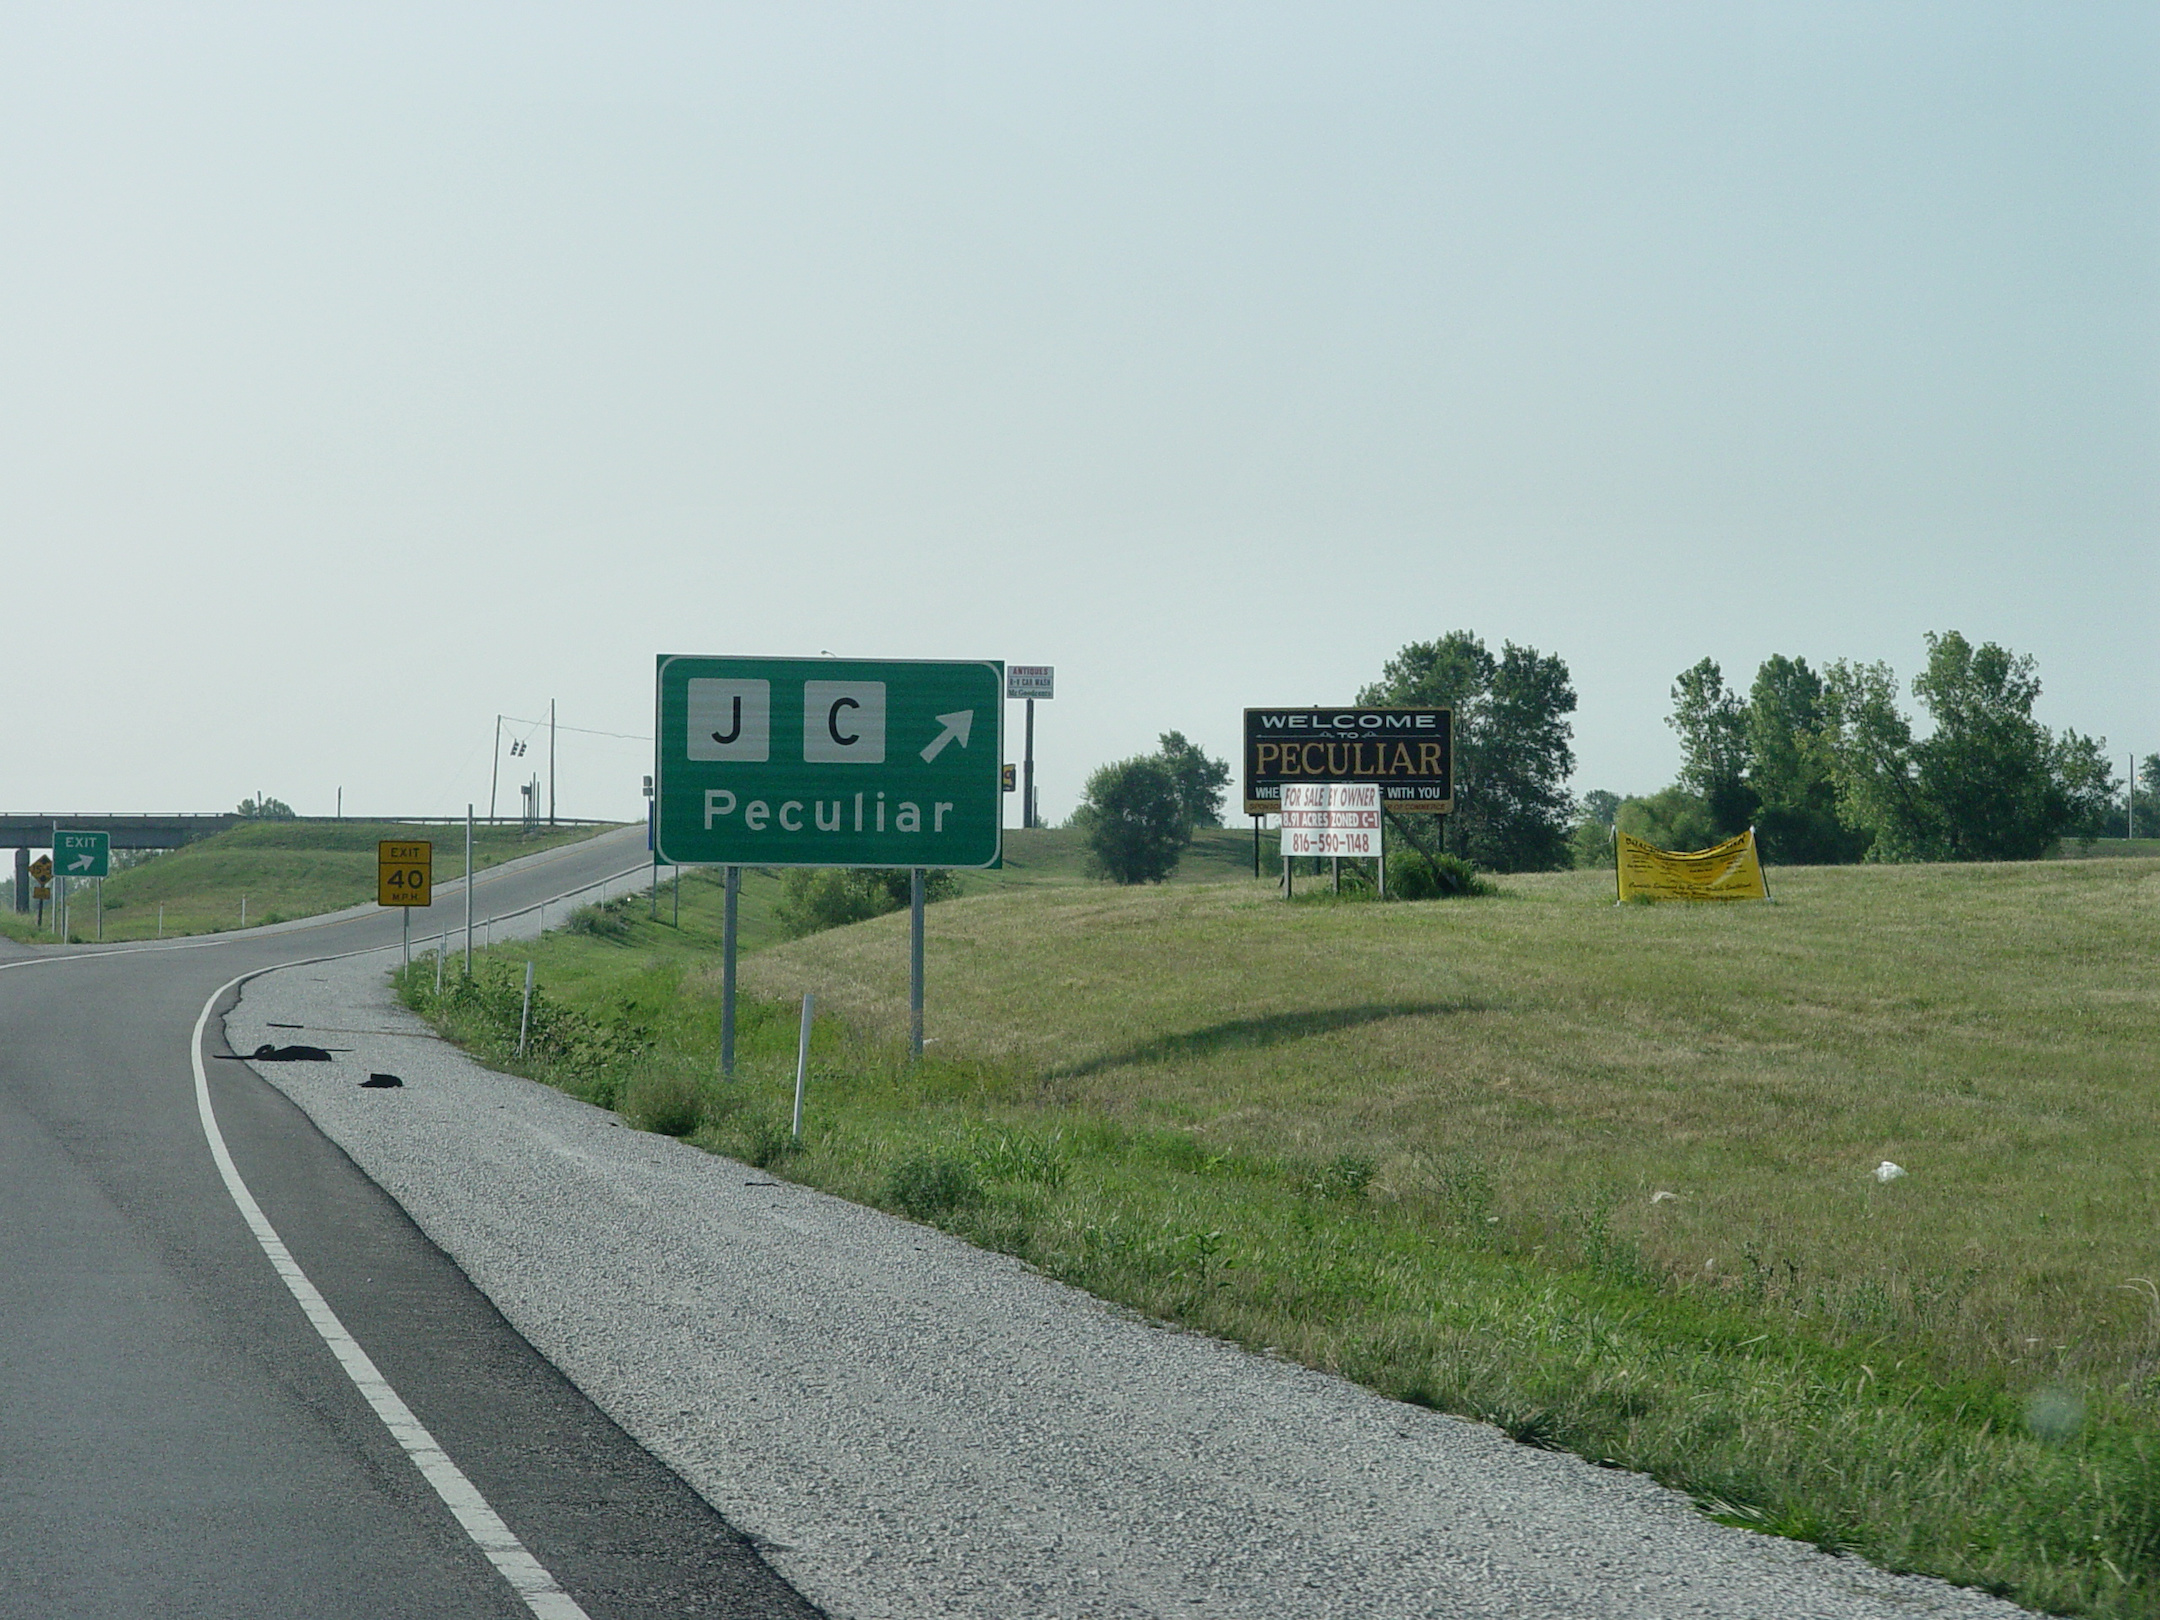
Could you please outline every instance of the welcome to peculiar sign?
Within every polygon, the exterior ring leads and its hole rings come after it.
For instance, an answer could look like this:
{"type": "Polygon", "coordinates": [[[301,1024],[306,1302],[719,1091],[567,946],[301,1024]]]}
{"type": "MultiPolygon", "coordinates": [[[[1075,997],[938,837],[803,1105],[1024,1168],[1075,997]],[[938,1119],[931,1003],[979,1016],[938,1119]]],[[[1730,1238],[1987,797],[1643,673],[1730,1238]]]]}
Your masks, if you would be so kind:
{"type": "Polygon", "coordinates": [[[1452,710],[1446,709],[1350,708],[1249,709],[1244,710],[1244,809],[1249,816],[1276,813],[1280,808],[1285,783],[1370,783],[1377,786],[1385,809],[1396,812],[1446,813],[1452,809],[1452,710]]]}

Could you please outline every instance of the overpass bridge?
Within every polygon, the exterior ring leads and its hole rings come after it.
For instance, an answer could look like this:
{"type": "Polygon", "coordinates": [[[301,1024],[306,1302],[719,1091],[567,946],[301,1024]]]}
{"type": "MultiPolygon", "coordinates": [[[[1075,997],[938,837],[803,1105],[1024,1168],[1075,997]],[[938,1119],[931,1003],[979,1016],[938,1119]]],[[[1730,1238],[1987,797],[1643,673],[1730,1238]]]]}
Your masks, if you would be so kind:
{"type": "Polygon", "coordinates": [[[111,848],[125,850],[172,849],[226,830],[244,819],[233,813],[216,814],[0,813],[0,848],[15,848],[13,895],[17,912],[29,911],[32,887],[29,871],[30,849],[51,847],[55,830],[103,831],[110,835],[111,848]]]}
{"type": "MultiPolygon", "coordinates": [[[[251,819],[235,813],[22,813],[0,812],[0,849],[14,847],[14,897],[16,911],[27,912],[31,905],[30,850],[51,847],[55,830],[106,831],[114,850],[170,850],[224,831],[251,819]]],[[[453,816],[394,817],[358,816],[349,818],[293,817],[292,822],[356,821],[371,824],[464,826],[466,818],[453,816]]],[[[580,818],[550,818],[551,824],[602,824],[580,818]]],[[[510,818],[478,818],[484,822],[510,818]]]]}

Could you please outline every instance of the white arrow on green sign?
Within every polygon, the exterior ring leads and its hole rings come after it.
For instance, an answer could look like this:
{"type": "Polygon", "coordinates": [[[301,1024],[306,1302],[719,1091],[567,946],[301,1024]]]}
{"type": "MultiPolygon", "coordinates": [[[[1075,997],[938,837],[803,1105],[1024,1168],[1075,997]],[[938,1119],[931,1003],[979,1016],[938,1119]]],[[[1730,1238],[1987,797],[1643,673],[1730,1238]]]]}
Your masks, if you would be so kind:
{"type": "Polygon", "coordinates": [[[103,831],[81,831],[55,830],[53,856],[54,867],[61,876],[73,878],[94,877],[101,878],[109,874],[110,833],[103,831]]]}
{"type": "Polygon", "coordinates": [[[660,656],[657,667],[655,852],[667,864],[881,867],[989,867],[1001,862],[1003,665],[999,663],[660,656]]]}

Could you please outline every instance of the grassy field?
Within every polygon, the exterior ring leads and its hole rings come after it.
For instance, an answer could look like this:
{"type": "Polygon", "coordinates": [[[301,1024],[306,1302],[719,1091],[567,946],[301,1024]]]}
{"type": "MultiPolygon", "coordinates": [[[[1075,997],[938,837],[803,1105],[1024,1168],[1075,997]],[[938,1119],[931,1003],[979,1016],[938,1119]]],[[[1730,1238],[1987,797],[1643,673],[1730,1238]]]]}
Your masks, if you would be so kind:
{"type": "Polygon", "coordinates": [[[2085,840],[2064,839],[2059,849],[2059,856],[2066,859],[2129,858],[2160,857],[2160,838],[2141,837],[2136,839],[2112,838],[2085,840]]]}
{"type": "MultiPolygon", "coordinates": [[[[931,1221],[1134,1307],[1347,1375],[1389,1394],[1496,1421],[1518,1438],[1653,1472],[1725,1518],[2079,1613],[2160,1614],[2160,1100],[2154,1096],[2160,860],[1779,871],[1774,907],[1611,906],[1604,873],[1506,879],[1499,897],[1404,906],[1279,900],[1249,879],[1125,891],[1075,883],[1054,845],[929,913],[929,1062],[904,1063],[904,917],[768,947],[746,960],[742,1077],[716,1081],[717,888],[694,876],[679,932],[618,904],[534,948],[553,1033],[527,1071],[805,1182],[931,1221]],[[832,1015],[821,1027],[805,1143],[788,1142],[794,998],[808,988],[832,1015]]],[[[435,1011],[461,1036],[500,1059],[509,952],[487,988],[435,1011]]]]}
{"type": "MultiPolygon", "coordinates": [[[[106,942],[157,937],[161,927],[165,937],[226,931],[240,926],[240,899],[245,895],[250,926],[321,914],[363,903],[375,897],[377,841],[388,838],[432,839],[434,846],[433,875],[438,885],[461,877],[464,863],[464,827],[312,821],[270,821],[241,826],[118,871],[105,880],[103,938],[106,942]]],[[[480,870],[552,846],[584,839],[603,829],[589,826],[540,829],[528,837],[519,826],[477,828],[474,859],[480,870]]],[[[71,936],[78,941],[92,939],[95,902],[87,886],[76,888],[72,901],[71,936]]],[[[50,943],[54,934],[36,929],[32,917],[0,910],[0,933],[25,942],[50,943]]]]}

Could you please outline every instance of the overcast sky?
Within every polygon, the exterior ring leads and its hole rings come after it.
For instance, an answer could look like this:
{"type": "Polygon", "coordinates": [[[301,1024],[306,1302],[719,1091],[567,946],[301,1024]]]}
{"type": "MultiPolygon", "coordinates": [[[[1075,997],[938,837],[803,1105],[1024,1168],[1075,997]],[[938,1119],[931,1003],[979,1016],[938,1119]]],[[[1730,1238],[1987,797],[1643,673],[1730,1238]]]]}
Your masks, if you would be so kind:
{"type": "MultiPolygon", "coordinates": [[[[1670,681],[1706,653],[1742,686],[1769,653],[1921,664],[1924,631],[1955,628],[2038,656],[2046,722],[2106,735],[2115,754],[2159,752],[2160,7],[2075,4],[1130,5],[38,5],[0,4],[0,526],[7,564],[5,810],[223,809],[259,788],[309,813],[485,811],[495,717],[560,713],[563,814],[639,815],[656,652],[991,658],[1056,665],[1059,695],[1037,713],[1044,810],[1062,817],[1089,769],[1177,728],[1233,758],[1244,705],[1344,701],[1403,643],[1462,628],[1562,655],[1579,690],[1577,787],[1650,792],[1674,775],[1670,681]]],[[[503,764],[504,806],[542,750],[503,764]]]]}

